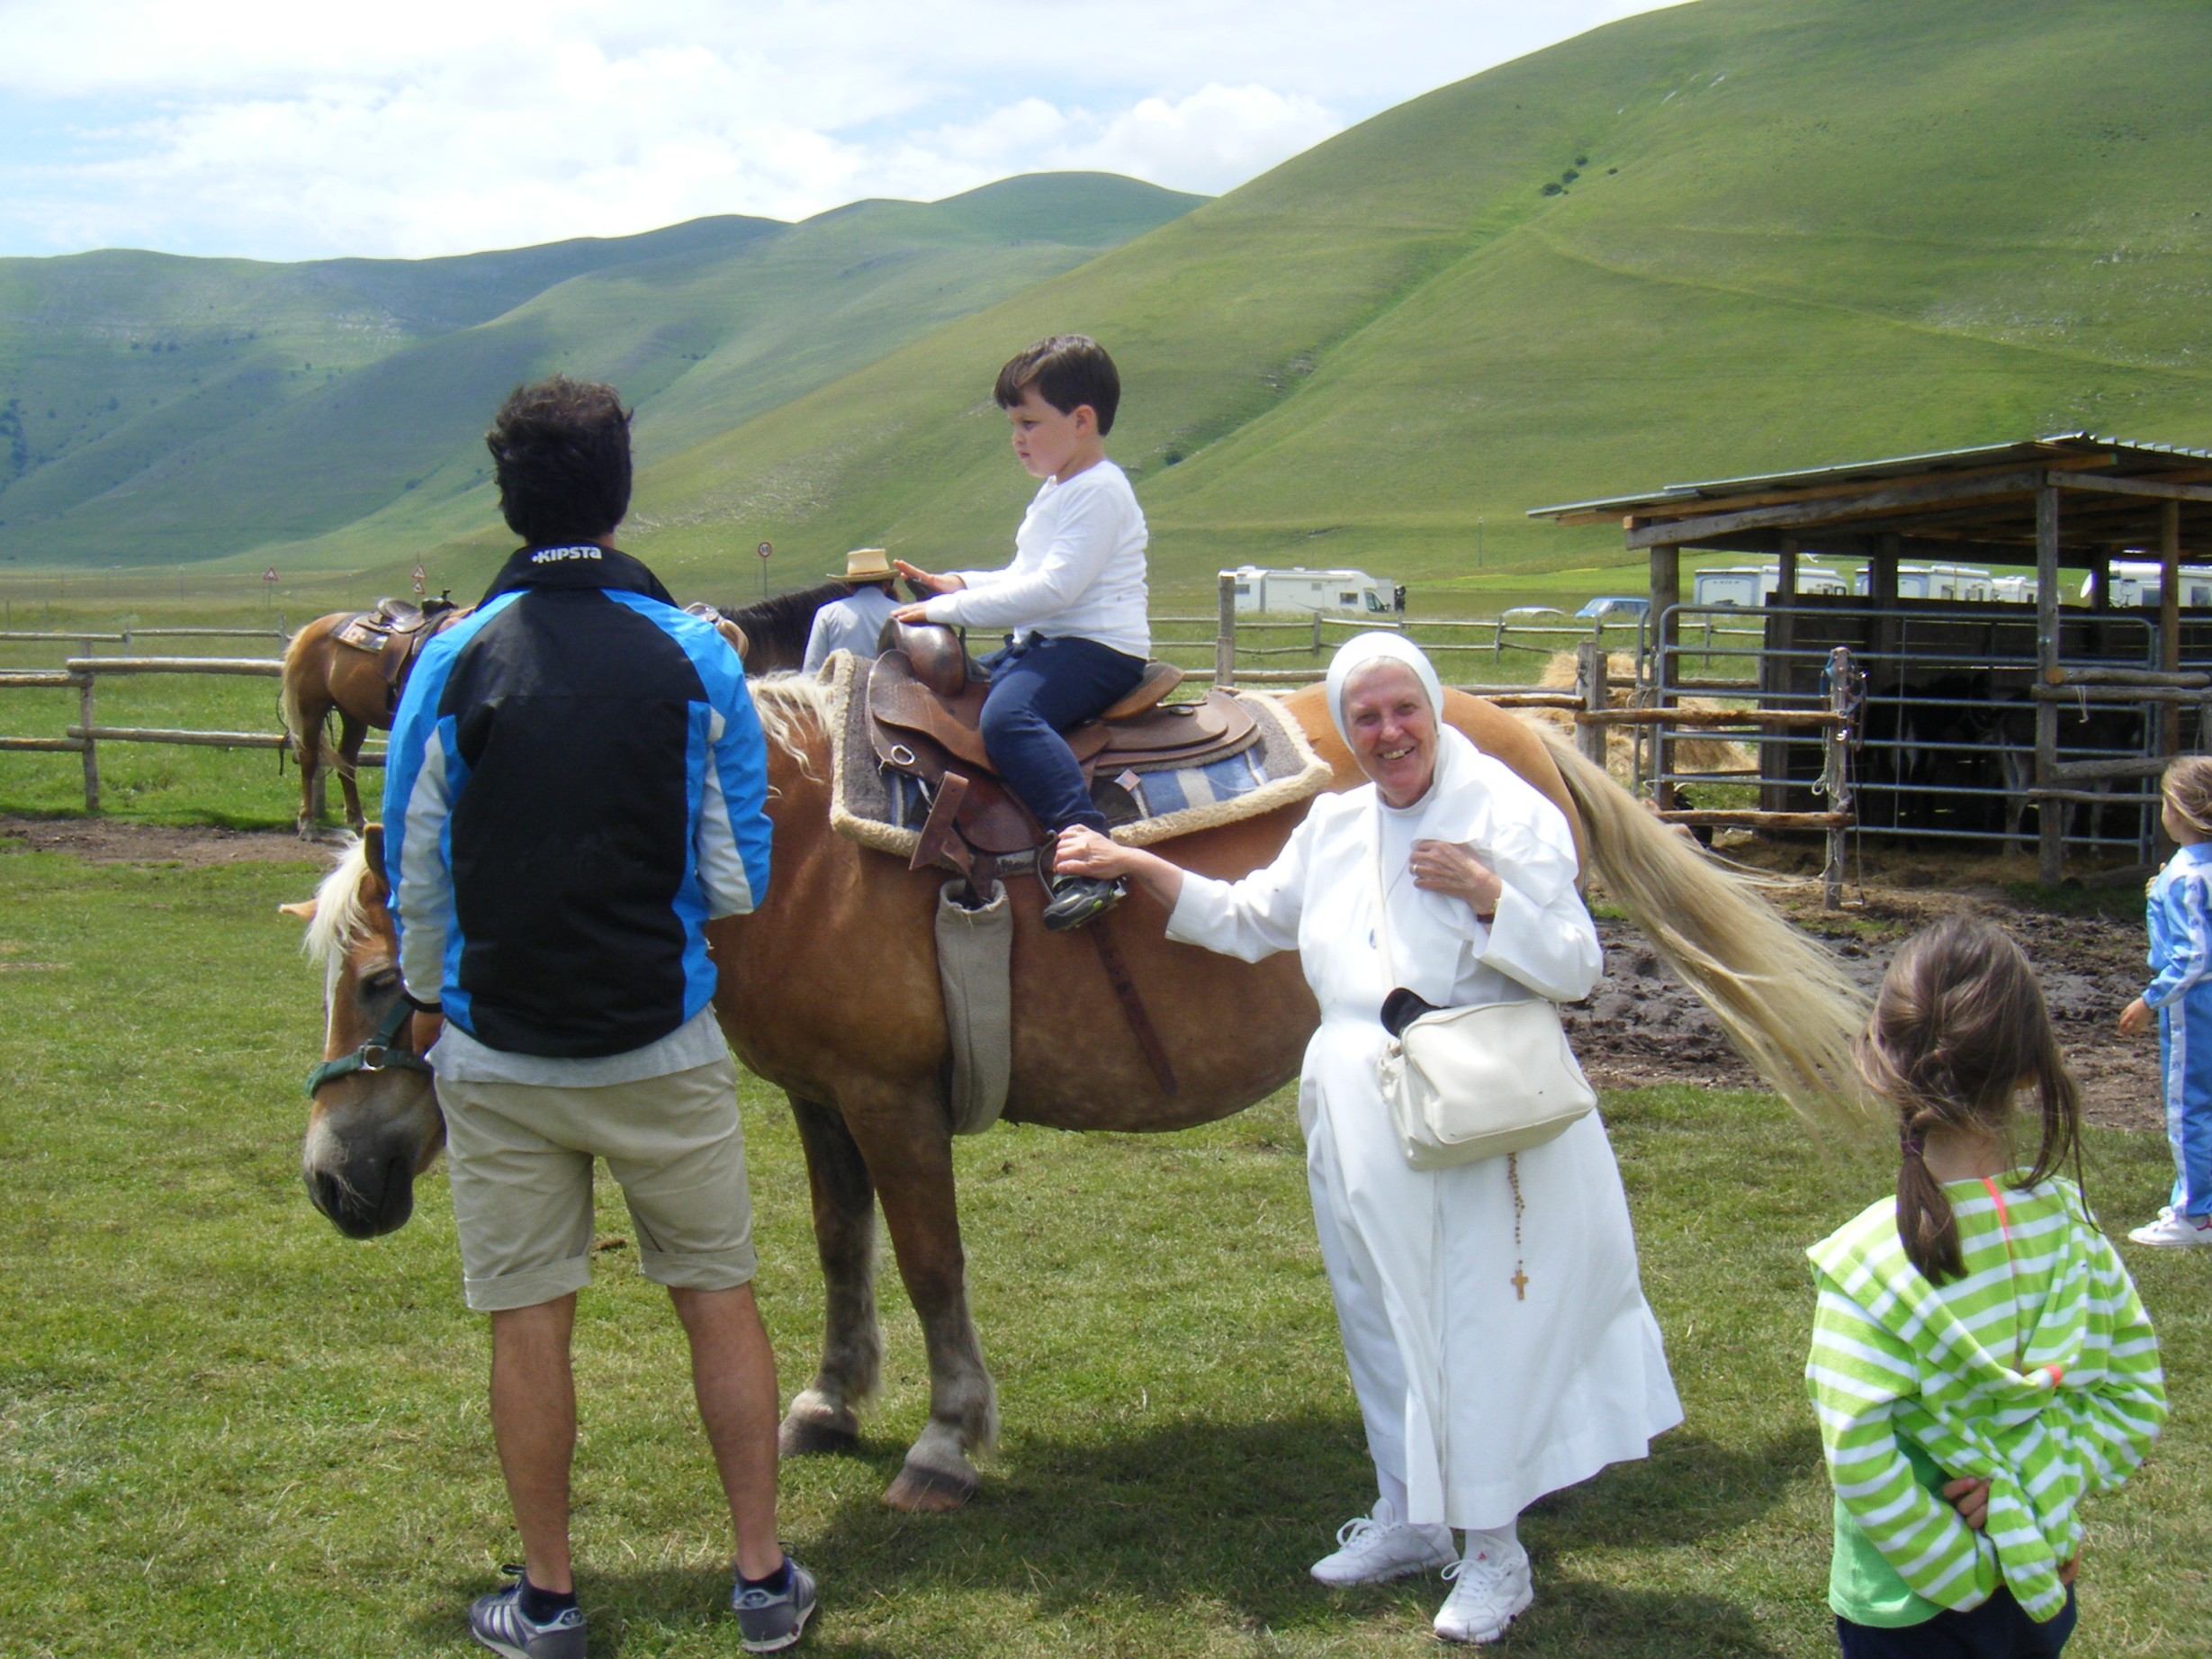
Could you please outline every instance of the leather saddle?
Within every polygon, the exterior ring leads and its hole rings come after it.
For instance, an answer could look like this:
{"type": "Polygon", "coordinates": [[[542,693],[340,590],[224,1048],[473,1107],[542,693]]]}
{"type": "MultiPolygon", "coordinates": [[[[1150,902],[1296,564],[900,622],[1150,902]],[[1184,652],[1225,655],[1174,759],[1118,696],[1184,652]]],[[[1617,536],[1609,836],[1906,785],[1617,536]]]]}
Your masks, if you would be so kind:
{"type": "MultiPolygon", "coordinates": [[[[912,866],[942,861],[968,876],[977,853],[994,859],[1035,848],[1045,839],[1043,831],[991,763],[978,727],[989,684],[979,667],[967,660],[948,628],[901,627],[899,641],[877,658],[867,689],[870,747],[883,766],[919,780],[931,807],[912,866]]],[[[1165,706],[1163,700],[1183,679],[1180,668],[1150,663],[1139,685],[1098,717],[1064,734],[1088,781],[1132,769],[1153,770],[1200,766],[1240,753],[1258,739],[1253,716],[1234,696],[1215,690],[1196,705],[1165,706]]]]}
{"type": "Polygon", "coordinates": [[[419,605],[391,597],[380,598],[371,610],[354,615],[335,635],[339,644],[375,657],[387,690],[387,713],[396,710],[412,662],[427,641],[469,612],[443,596],[419,605]]]}

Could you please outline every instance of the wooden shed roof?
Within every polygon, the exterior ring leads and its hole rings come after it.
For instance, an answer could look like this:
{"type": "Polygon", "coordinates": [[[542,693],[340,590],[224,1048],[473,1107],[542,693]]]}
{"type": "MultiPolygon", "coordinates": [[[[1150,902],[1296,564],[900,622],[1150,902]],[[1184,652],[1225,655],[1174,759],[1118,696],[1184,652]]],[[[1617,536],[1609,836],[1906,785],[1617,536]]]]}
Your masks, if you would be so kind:
{"type": "Polygon", "coordinates": [[[1866,555],[1889,536],[1909,555],[2006,563],[2036,561],[2036,492],[2047,483],[2064,492],[2059,529],[2061,563],[2082,567],[2125,550],[2158,548],[2166,506],[2179,503],[2183,555],[2212,555],[2212,450],[2109,438],[2079,431],[2004,444],[1669,486],[1657,491],[1534,509],[1528,516],[1569,525],[1621,522],[1631,549],[1663,545],[1756,552],[1778,552],[1785,537],[1807,551],[1866,555]]]}

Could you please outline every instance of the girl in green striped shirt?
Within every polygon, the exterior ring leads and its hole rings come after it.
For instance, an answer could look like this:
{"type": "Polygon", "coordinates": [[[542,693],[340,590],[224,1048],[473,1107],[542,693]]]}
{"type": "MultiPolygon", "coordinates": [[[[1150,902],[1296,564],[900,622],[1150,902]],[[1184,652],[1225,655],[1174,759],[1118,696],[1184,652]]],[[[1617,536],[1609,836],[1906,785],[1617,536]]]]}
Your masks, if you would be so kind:
{"type": "Polygon", "coordinates": [[[2082,1498],[2120,1485],[2158,1433],[2166,1411],[2156,1339],[2128,1275],[2089,1214],[2080,1187],[2078,1092],[2058,1050],[2035,973],[2010,936],[1984,922],[1955,917],[1910,940],[1889,968],[1857,1054],[1865,1084],[1899,1113],[1902,1155],[1897,1191],[1809,1250],[1819,1299],[1806,1374],[1836,1498],[1830,1597],[1845,1659],[2044,1659],[2061,1651],[2073,1627],[2082,1498]],[[2031,1096],[2041,1123],[2034,1163],[2023,1170],[2011,1144],[2022,1097],[2031,1096]],[[2075,1181],[2056,1174],[2072,1154],[2075,1181]]]}

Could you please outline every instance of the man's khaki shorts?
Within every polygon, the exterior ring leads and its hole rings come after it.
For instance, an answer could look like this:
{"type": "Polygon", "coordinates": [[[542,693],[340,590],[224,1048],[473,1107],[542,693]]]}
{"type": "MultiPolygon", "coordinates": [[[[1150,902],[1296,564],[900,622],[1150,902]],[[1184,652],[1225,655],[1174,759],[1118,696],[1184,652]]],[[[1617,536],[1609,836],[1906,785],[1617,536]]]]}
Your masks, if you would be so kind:
{"type": "Polygon", "coordinates": [[[747,1284],[757,1269],[733,1061],[726,1056],[714,1063],[666,1076],[607,1086],[574,1088],[439,1078],[436,1088],[446,1122],[450,1181],[469,1308],[488,1312],[532,1306],[573,1293],[588,1284],[593,1233],[593,1156],[602,1157],[625,1193],[645,1278],[675,1288],[717,1291],[747,1284]]]}

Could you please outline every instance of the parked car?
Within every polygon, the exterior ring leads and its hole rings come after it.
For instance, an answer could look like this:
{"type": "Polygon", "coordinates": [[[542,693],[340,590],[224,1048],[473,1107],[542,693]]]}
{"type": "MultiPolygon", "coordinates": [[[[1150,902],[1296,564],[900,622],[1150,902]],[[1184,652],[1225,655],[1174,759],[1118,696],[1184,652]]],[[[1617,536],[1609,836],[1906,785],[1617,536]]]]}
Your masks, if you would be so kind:
{"type": "Polygon", "coordinates": [[[1650,600],[1642,596],[1602,596],[1589,600],[1573,614],[1577,619],[1602,621],[1611,619],[1632,624],[1649,616],[1650,600]]]}

